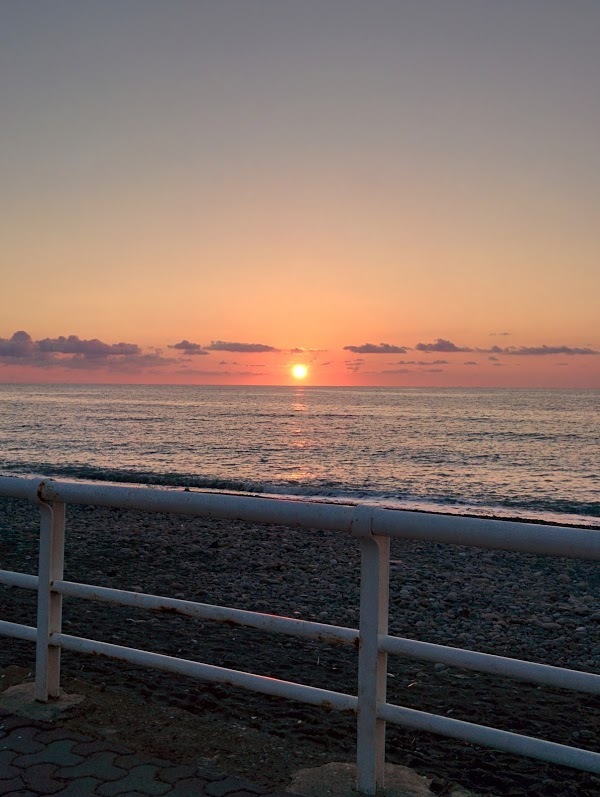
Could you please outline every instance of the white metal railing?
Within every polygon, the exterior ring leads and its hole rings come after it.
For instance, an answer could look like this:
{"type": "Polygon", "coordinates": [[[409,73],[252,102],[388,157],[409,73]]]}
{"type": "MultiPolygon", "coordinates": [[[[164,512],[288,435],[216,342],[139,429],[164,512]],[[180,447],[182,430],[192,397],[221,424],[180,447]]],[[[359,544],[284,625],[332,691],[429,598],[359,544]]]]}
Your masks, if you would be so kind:
{"type": "Polygon", "coordinates": [[[389,554],[391,537],[586,559],[600,560],[600,535],[597,531],[340,504],[179,490],[0,476],[0,496],[27,499],[40,506],[39,576],[0,570],[0,583],[38,591],[37,628],[0,620],[0,634],[36,642],[36,700],[45,701],[60,694],[60,649],[106,656],[140,665],[357,714],[357,791],[371,796],[384,784],[385,726],[389,722],[600,774],[600,753],[576,748],[391,704],[386,701],[387,655],[394,654],[600,695],[600,675],[397,637],[388,635],[389,554]],[[361,546],[360,624],[356,629],[68,581],[64,579],[65,504],[91,505],[156,512],[167,512],[336,531],[354,535],[361,546]],[[358,648],[358,694],[351,695],[62,633],[62,595],[154,610],[167,609],[179,614],[358,648]]]}

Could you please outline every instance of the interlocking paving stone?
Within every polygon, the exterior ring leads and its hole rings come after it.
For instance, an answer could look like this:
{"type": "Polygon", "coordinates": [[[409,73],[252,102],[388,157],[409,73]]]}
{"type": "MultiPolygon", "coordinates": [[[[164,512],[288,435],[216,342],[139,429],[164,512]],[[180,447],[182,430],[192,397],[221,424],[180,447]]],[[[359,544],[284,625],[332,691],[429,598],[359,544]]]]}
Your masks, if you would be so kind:
{"type": "Polygon", "coordinates": [[[295,792],[287,791],[273,790],[275,791],[269,791],[265,797],[303,797],[300,795],[295,792]]]}
{"type": "Polygon", "coordinates": [[[240,778],[238,780],[240,784],[239,788],[250,792],[256,795],[268,795],[269,789],[259,784],[240,778]]]}
{"type": "MultiPolygon", "coordinates": [[[[125,792],[127,793],[120,794],[119,797],[147,797],[147,795],[146,795],[141,792],[125,792]]],[[[167,795],[167,797],[170,797],[170,795],[167,795]]]]}
{"type": "Polygon", "coordinates": [[[191,765],[181,765],[175,766],[171,765],[171,766],[159,769],[157,777],[161,780],[171,784],[175,784],[178,781],[185,778],[192,778],[196,773],[196,767],[191,765]]]}
{"type": "Polygon", "coordinates": [[[35,721],[31,720],[31,719],[14,715],[11,715],[4,719],[2,723],[6,730],[11,730],[16,728],[31,727],[35,727],[35,721]]]}
{"type": "Polygon", "coordinates": [[[112,797],[115,795],[119,795],[127,791],[140,791],[146,795],[163,795],[172,789],[168,784],[155,779],[159,768],[155,766],[143,765],[133,768],[126,777],[120,780],[104,784],[98,788],[98,794],[107,797],[112,797]]]}
{"type": "Polygon", "coordinates": [[[85,756],[97,752],[112,752],[118,755],[131,755],[132,751],[128,748],[116,742],[100,739],[98,740],[78,743],[73,748],[73,752],[76,754],[85,756]]]}
{"type": "Polygon", "coordinates": [[[8,780],[4,780],[0,781],[0,795],[6,795],[10,793],[20,789],[24,789],[24,784],[22,779],[20,777],[16,778],[12,778],[8,780]]]}
{"type": "MultiPolygon", "coordinates": [[[[119,797],[147,797],[147,795],[141,792],[125,792],[127,793],[120,794],[119,797]]],[[[166,797],[170,797],[170,793],[166,795],[168,796],[166,797]]]]}
{"type": "Polygon", "coordinates": [[[67,779],[71,779],[88,776],[97,778],[108,781],[117,780],[127,775],[126,769],[114,765],[115,752],[99,752],[91,755],[75,766],[61,768],[58,772],[59,777],[67,779]]]}
{"type": "Polygon", "coordinates": [[[61,791],[54,794],[53,797],[97,797],[96,787],[100,784],[100,781],[94,778],[83,778],[71,783],[61,791]]]}
{"type": "Polygon", "coordinates": [[[74,731],[61,728],[54,728],[50,730],[43,730],[37,733],[35,740],[45,744],[55,741],[60,741],[65,739],[69,739],[75,742],[92,742],[92,737],[74,731]]]}
{"type": "Polygon", "coordinates": [[[209,782],[219,781],[225,779],[226,775],[216,770],[211,767],[205,766],[199,766],[196,771],[197,777],[203,778],[209,782]]]}
{"type": "Polygon", "coordinates": [[[166,797],[200,797],[206,794],[205,790],[206,782],[205,780],[198,778],[185,778],[176,783],[172,791],[166,792],[166,797]]]}
{"type": "Polygon", "coordinates": [[[212,767],[207,759],[197,766],[176,764],[163,759],[141,755],[117,742],[69,731],[45,720],[34,720],[17,717],[0,708],[0,797],[132,797],[206,797],[295,797],[285,792],[269,793],[268,789],[246,780],[228,776],[212,767]]]}
{"type": "Polygon", "coordinates": [[[64,786],[64,782],[57,780],[54,776],[58,768],[55,764],[40,764],[35,766],[27,768],[23,773],[22,778],[27,787],[32,790],[41,795],[50,795],[61,790],[64,786]]]}
{"type": "Polygon", "coordinates": [[[0,779],[7,779],[17,777],[21,774],[22,770],[12,766],[12,761],[20,754],[11,750],[5,750],[0,752],[0,779]]]}
{"type": "Polygon", "coordinates": [[[223,780],[212,783],[209,783],[206,788],[206,794],[212,797],[224,797],[238,791],[244,791],[249,792],[254,795],[262,795],[267,793],[268,789],[262,787],[257,784],[241,779],[234,777],[227,777],[223,780]]]}
{"type": "Polygon", "coordinates": [[[11,750],[23,754],[32,754],[40,752],[44,749],[44,745],[32,739],[38,732],[36,728],[28,727],[18,727],[11,730],[0,742],[0,750],[11,750]]]}
{"type": "Polygon", "coordinates": [[[255,797],[255,793],[250,791],[242,790],[240,791],[237,791],[228,793],[228,797],[255,797]]]}
{"type": "Polygon", "coordinates": [[[22,755],[14,761],[15,765],[23,767],[31,766],[40,763],[52,763],[64,767],[78,764],[83,761],[83,757],[78,755],[73,754],[71,750],[75,742],[71,740],[66,739],[51,743],[38,752],[28,755],[22,755]]]}
{"type": "Polygon", "coordinates": [[[38,794],[29,790],[20,789],[20,790],[7,793],[6,795],[3,795],[3,797],[41,797],[38,794]]]}
{"type": "Polygon", "coordinates": [[[126,769],[131,769],[137,766],[144,765],[152,765],[161,768],[168,767],[172,762],[147,755],[145,756],[131,751],[128,755],[120,755],[115,760],[115,764],[126,769]]]}

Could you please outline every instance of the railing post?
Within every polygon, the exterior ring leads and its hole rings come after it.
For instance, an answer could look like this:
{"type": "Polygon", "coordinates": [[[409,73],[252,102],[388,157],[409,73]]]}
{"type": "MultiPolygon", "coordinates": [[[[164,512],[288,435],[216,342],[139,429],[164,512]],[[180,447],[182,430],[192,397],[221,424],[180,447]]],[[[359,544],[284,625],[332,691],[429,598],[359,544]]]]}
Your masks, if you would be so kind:
{"type": "Polygon", "coordinates": [[[62,632],[62,595],[52,592],[52,585],[55,580],[62,580],[64,572],[64,551],[65,503],[55,502],[51,504],[39,501],[40,514],[39,573],[38,594],[36,656],[35,691],[35,699],[46,703],[49,697],[58,697],[60,693],[60,667],[61,647],[49,643],[50,634],[62,632]]]}
{"type": "Polygon", "coordinates": [[[387,654],[379,650],[378,641],[379,634],[387,634],[388,629],[390,541],[388,537],[376,537],[371,534],[371,510],[367,507],[357,507],[352,524],[353,533],[359,538],[361,546],[360,629],[358,684],[357,750],[357,773],[356,788],[359,793],[373,795],[384,786],[385,752],[385,721],[378,717],[378,705],[386,701],[387,669],[387,654]]]}

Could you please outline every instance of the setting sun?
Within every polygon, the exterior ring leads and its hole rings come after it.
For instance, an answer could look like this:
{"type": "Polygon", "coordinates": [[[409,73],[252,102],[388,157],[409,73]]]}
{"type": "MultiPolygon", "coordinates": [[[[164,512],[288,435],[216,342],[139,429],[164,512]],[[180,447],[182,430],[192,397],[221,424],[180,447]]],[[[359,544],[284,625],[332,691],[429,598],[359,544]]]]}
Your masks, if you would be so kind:
{"type": "Polygon", "coordinates": [[[293,377],[296,379],[305,379],[308,373],[308,367],[302,364],[296,364],[291,369],[293,377]]]}

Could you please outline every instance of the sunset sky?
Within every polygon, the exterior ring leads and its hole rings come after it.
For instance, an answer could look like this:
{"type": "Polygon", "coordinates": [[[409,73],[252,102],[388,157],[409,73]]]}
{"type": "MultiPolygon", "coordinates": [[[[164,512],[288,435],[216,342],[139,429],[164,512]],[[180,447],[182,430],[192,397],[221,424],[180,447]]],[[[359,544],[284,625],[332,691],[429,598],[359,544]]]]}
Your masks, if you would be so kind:
{"type": "Polygon", "coordinates": [[[4,0],[0,5],[0,382],[109,382],[291,384],[293,365],[307,365],[306,385],[600,387],[600,2],[596,0],[101,0],[4,0]]]}

